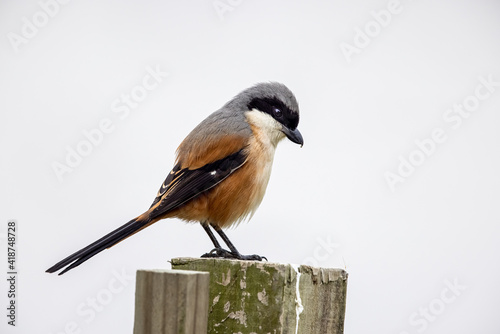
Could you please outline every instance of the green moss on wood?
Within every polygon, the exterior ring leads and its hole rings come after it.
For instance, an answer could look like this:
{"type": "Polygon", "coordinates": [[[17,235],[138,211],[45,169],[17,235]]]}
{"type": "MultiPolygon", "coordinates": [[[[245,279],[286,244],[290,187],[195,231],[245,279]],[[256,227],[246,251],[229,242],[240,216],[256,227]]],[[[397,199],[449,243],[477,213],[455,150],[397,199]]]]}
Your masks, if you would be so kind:
{"type": "MultiPolygon", "coordinates": [[[[296,327],[296,299],[297,273],[293,267],[287,264],[219,259],[176,258],[171,261],[173,269],[192,270],[210,272],[209,311],[209,324],[208,333],[214,334],[237,333],[247,334],[252,333],[271,333],[276,334],[295,333],[296,327]]],[[[299,269],[300,274],[300,290],[304,311],[300,316],[299,327],[299,333],[308,334],[319,333],[323,334],[334,333],[342,333],[345,308],[345,298],[347,274],[342,270],[313,268],[303,265],[299,269]]]]}

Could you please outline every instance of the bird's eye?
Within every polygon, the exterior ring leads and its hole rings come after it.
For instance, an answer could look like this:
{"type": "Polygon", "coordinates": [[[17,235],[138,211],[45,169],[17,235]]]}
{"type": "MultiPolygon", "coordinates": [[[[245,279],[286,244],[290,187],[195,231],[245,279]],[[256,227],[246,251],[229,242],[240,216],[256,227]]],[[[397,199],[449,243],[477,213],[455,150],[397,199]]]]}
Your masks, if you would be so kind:
{"type": "Polygon", "coordinates": [[[278,108],[274,108],[274,115],[277,117],[282,117],[282,113],[283,114],[281,110],[278,108]]]}

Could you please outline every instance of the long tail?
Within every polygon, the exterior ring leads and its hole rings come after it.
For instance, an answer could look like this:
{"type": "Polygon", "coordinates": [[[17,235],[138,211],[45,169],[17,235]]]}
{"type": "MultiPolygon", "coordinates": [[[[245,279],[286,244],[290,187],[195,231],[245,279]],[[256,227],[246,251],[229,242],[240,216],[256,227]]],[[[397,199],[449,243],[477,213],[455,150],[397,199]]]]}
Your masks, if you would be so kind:
{"type": "Polygon", "coordinates": [[[153,222],[146,213],[134,219],[87,246],[62,260],[45,271],[48,273],[53,273],[65,267],[65,269],[58,274],[61,275],[70,270],[78,266],[89,259],[107,248],[109,248],[146,227],[153,222]]]}

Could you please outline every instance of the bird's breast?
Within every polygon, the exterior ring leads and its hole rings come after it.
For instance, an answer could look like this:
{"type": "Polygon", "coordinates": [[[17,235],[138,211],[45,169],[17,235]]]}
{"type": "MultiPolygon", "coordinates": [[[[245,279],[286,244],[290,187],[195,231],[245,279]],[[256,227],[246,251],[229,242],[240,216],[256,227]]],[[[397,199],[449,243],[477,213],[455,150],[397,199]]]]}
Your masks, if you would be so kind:
{"type": "Polygon", "coordinates": [[[256,141],[253,145],[255,147],[253,151],[249,156],[249,163],[253,164],[254,182],[253,180],[254,186],[252,200],[250,204],[251,214],[253,214],[263,200],[271,174],[275,150],[275,145],[264,145],[256,141]]]}
{"type": "Polygon", "coordinates": [[[237,224],[246,218],[252,216],[259,206],[263,199],[270,177],[274,156],[274,146],[262,145],[256,138],[252,138],[249,143],[248,148],[248,155],[246,163],[218,185],[211,191],[206,194],[207,198],[208,220],[213,224],[222,228],[237,224]]]}
{"type": "Polygon", "coordinates": [[[251,127],[254,134],[248,141],[246,148],[247,159],[243,165],[229,176],[210,190],[187,203],[170,215],[186,220],[208,222],[221,228],[227,227],[236,224],[253,215],[263,200],[271,174],[276,146],[268,136],[257,128],[251,127]]]}

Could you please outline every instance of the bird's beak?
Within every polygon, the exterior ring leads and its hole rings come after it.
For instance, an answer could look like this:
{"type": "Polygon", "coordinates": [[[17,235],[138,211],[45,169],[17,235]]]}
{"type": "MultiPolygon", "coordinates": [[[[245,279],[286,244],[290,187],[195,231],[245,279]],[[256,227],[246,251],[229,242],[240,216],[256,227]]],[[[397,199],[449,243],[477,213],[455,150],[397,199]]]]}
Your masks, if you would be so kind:
{"type": "Polygon", "coordinates": [[[285,126],[282,127],[282,132],[285,134],[288,139],[297,144],[300,144],[301,146],[302,147],[304,143],[303,138],[301,134],[298,129],[292,130],[285,126]]]}

